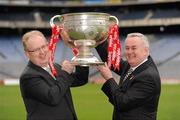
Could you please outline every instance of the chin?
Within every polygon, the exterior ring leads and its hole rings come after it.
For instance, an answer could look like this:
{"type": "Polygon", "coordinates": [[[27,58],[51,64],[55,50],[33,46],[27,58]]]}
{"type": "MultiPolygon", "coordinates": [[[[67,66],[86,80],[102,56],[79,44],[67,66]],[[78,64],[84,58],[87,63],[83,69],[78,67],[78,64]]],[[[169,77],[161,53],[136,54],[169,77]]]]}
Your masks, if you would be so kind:
{"type": "Polygon", "coordinates": [[[48,62],[42,62],[44,63],[40,63],[40,64],[42,67],[46,67],[48,64],[48,62]]]}
{"type": "Polygon", "coordinates": [[[129,63],[131,67],[137,66],[133,63],[131,62],[129,62],[129,63]]]}

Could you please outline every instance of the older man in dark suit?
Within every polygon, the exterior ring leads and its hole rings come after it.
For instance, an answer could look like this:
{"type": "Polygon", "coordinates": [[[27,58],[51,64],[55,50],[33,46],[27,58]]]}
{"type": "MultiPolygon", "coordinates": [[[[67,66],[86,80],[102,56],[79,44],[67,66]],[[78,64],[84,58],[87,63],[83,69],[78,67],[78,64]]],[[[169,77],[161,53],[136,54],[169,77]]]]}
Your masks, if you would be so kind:
{"type": "MultiPolygon", "coordinates": [[[[103,66],[99,66],[97,67],[99,70],[101,74],[105,79],[106,81],[103,86],[102,89],[109,99],[110,103],[114,106],[113,119],[114,120],[156,120],[157,114],[158,105],[160,94],[161,89],[161,85],[159,73],[157,68],[150,55],[149,54],[149,43],[147,37],[140,33],[132,33],[127,36],[125,43],[125,56],[127,61],[121,60],[120,67],[120,71],[114,71],[121,76],[119,84],[116,83],[114,79],[110,70],[107,65],[103,66]]],[[[99,54],[103,61],[106,61],[107,57],[107,53],[105,52],[107,48],[107,41],[96,48],[99,54]]]]}
{"type": "Polygon", "coordinates": [[[25,34],[22,39],[26,56],[29,58],[29,62],[25,69],[20,77],[20,87],[21,93],[23,98],[27,113],[27,120],[77,120],[77,117],[74,108],[72,100],[70,89],[71,86],[78,86],[86,84],[88,81],[88,72],[89,74],[88,68],[77,67],[75,73],[73,73],[74,66],[68,61],[63,62],[62,67],[58,64],[54,64],[57,74],[58,75],[54,76],[49,69],[49,63],[50,53],[48,49],[48,43],[46,39],[43,34],[39,31],[31,31],[25,34]]]}

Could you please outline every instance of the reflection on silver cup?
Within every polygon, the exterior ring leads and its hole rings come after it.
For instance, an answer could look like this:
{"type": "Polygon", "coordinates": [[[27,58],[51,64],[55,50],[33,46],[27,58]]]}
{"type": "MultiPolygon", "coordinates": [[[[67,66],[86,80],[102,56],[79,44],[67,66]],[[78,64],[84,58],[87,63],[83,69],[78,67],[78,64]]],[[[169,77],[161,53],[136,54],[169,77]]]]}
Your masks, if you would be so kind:
{"type": "Polygon", "coordinates": [[[90,49],[93,48],[100,44],[106,40],[108,36],[108,31],[110,26],[114,24],[118,24],[118,20],[116,17],[106,13],[90,12],[86,12],[84,13],[71,13],[60,15],[55,15],[55,16],[51,18],[50,23],[51,27],[55,26],[56,24],[62,26],[62,29],[61,36],[65,43],[67,45],[72,48],[77,48],[79,52],[78,51],[78,55],[73,57],[72,59],[72,63],[78,65],[85,66],[101,64],[105,64],[104,63],[99,61],[93,54],[90,49]]]}

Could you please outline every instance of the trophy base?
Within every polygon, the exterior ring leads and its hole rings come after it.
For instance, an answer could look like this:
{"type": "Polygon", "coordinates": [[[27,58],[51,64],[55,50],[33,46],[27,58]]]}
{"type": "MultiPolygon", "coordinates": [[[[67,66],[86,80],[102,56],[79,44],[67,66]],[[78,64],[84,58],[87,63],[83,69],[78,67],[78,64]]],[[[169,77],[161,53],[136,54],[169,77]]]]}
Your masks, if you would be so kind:
{"type": "Polygon", "coordinates": [[[104,65],[106,64],[103,62],[95,62],[97,63],[91,62],[93,63],[87,62],[77,62],[71,61],[71,64],[78,66],[83,66],[84,67],[91,66],[104,65]]]}
{"type": "Polygon", "coordinates": [[[85,66],[83,67],[89,66],[104,65],[105,63],[104,62],[100,62],[95,56],[89,56],[83,57],[85,56],[82,57],[80,56],[76,56],[72,58],[71,63],[72,64],[78,66],[85,66]]]}

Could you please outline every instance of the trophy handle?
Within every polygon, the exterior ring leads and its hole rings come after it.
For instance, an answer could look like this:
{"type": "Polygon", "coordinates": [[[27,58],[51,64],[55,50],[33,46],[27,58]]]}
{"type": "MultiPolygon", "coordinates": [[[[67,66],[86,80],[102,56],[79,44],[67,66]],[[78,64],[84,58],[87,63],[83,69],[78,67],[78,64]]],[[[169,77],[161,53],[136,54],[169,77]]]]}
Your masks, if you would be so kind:
{"type": "Polygon", "coordinates": [[[54,19],[57,18],[58,18],[60,22],[62,22],[64,18],[62,15],[57,15],[53,16],[50,20],[50,26],[53,27],[55,26],[54,19]]]}
{"type": "Polygon", "coordinates": [[[116,24],[119,25],[119,21],[117,17],[113,16],[108,17],[111,18],[112,18],[116,20],[116,24]]]}

